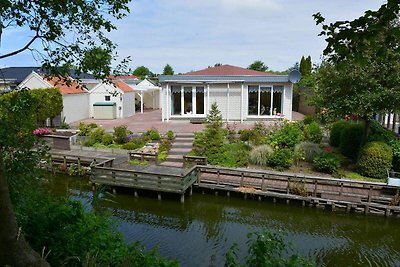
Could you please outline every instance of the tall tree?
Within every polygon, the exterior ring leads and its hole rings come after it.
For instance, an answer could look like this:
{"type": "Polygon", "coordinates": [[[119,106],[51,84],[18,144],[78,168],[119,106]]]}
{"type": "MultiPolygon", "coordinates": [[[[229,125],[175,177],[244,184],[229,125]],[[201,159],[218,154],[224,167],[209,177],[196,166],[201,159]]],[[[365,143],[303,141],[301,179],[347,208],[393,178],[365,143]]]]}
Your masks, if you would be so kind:
{"type": "Polygon", "coordinates": [[[174,75],[174,71],[172,67],[168,64],[164,67],[163,71],[163,75],[174,75]]]}
{"type": "MultiPolygon", "coordinates": [[[[123,18],[129,11],[128,4],[131,0],[84,0],[80,1],[36,0],[2,0],[0,6],[0,36],[2,44],[16,41],[12,39],[1,38],[1,34],[7,31],[15,29],[28,30],[27,36],[30,38],[25,45],[12,51],[0,55],[0,60],[16,56],[25,51],[29,50],[41,61],[43,68],[47,70],[49,74],[61,76],[67,79],[70,66],[74,66],[77,74],[84,72],[91,73],[100,79],[108,76],[112,70],[111,63],[116,57],[114,51],[116,47],[106,34],[116,28],[113,21],[123,18]],[[42,45],[42,49],[37,49],[32,47],[35,42],[42,45]]],[[[22,154],[14,151],[26,151],[29,155],[30,147],[21,147],[21,142],[25,144],[32,135],[31,126],[25,123],[24,119],[30,118],[31,111],[28,106],[30,101],[24,93],[17,97],[11,96],[9,110],[0,105],[0,223],[0,265],[23,266],[47,266],[48,264],[26,243],[22,233],[18,228],[14,214],[11,201],[8,181],[13,181],[14,173],[5,171],[5,156],[22,154]]],[[[124,59],[119,66],[123,67],[128,62],[124,59]]],[[[34,142],[28,142],[31,146],[34,142]]]]}
{"type": "Polygon", "coordinates": [[[310,75],[312,70],[312,65],[311,58],[309,55],[306,59],[303,55],[300,62],[300,65],[299,70],[303,77],[310,75]]]}
{"type": "Polygon", "coordinates": [[[399,18],[400,4],[398,0],[389,0],[376,11],[367,10],[363,16],[351,21],[338,21],[334,23],[324,24],[325,18],[319,13],[313,15],[317,25],[322,25],[322,31],[319,35],[326,36],[327,46],[324,51],[325,61],[320,68],[318,78],[318,85],[315,91],[315,102],[320,108],[325,108],[328,115],[334,118],[338,118],[351,114],[356,115],[366,123],[363,136],[363,144],[367,139],[370,124],[374,114],[384,112],[391,112],[399,109],[400,95],[400,35],[399,18]]]}
{"type": "Polygon", "coordinates": [[[147,67],[143,66],[140,66],[138,67],[133,71],[133,75],[140,77],[141,79],[145,79],[146,77],[151,76],[151,72],[150,71],[147,67]]]}
{"type": "Polygon", "coordinates": [[[260,71],[264,72],[268,70],[268,66],[263,62],[259,60],[254,61],[252,64],[251,63],[248,67],[248,69],[257,70],[255,71],[260,71]]]}

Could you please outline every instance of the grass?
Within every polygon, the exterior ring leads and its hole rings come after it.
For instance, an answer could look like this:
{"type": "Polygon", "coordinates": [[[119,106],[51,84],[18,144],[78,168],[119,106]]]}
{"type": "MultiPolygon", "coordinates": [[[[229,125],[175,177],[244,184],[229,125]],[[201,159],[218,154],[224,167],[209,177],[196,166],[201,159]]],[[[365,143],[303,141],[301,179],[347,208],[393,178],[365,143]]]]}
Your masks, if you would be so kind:
{"type": "Polygon", "coordinates": [[[122,147],[122,145],[116,144],[105,145],[101,143],[96,143],[92,146],[95,148],[110,148],[121,149],[122,147]]]}
{"type": "Polygon", "coordinates": [[[355,172],[351,171],[341,170],[343,174],[343,177],[346,178],[354,180],[368,181],[371,182],[385,182],[385,180],[383,179],[379,179],[367,177],[361,175],[355,172]]]}
{"type": "Polygon", "coordinates": [[[130,159],[129,164],[134,165],[140,165],[145,166],[149,165],[149,162],[145,160],[143,161],[134,159],[132,160],[131,161],[130,159]]]}

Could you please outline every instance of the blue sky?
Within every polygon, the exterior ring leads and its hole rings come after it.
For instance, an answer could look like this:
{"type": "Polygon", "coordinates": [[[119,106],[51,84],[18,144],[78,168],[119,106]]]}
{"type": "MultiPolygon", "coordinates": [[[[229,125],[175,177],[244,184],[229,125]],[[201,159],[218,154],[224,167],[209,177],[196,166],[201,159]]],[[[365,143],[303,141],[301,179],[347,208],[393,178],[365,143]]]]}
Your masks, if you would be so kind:
{"type": "MultiPolygon", "coordinates": [[[[246,67],[256,60],[263,60],[272,70],[284,70],[291,66],[300,59],[302,55],[311,55],[313,62],[319,62],[325,43],[324,39],[318,36],[321,27],[316,26],[311,15],[319,11],[330,22],[338,20],[351,20],[360,16],[368,9],[376,10],[386,1],[380,0],[336,0],[332,1],[324,0],[167,0],[136,0],[131,3],[131,12],[125,19],[117,22],[118,31],[111,33],[110,37],[118,46],[117,51],[122,57],[131,56],[132,60],[130,67],[134,68],[141,65],[146,66],[156,73],[162,72],[163,67],[168,63],[174,68],[175,72],[185,72],[201,69],[216,63],[228,64],[246,67]]],[[[4,31],[0,53],[21,47],[26,41],[30,33],[19,29],[4,31]]],[[[0,67],[38,65],[29,51],[12,58],[0,61],[0,67]]],[[[39,47],[40,43],[35,44],[39,47]]]]}

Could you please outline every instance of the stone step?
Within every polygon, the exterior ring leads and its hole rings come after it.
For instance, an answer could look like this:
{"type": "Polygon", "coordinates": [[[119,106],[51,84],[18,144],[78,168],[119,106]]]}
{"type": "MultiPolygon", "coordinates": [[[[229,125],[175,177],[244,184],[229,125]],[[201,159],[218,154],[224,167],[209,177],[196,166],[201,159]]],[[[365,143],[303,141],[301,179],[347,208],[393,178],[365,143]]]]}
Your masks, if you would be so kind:
{"type": "Polygon", "coordinates": [[[181,155],[172,155],[170,153],[166,159],[166,161],[175,162],[183,162],[183,156],[181,155]]]}
{"type": "Polygon", "coordinates": [[[193,144],[191,143],[173,143],[171,147],[171,149],[176,148],[192,148],[193,146],[193,144]]]}
{"type": "Polygon", "coordinates": [[[183,162],[175,162],[165,161],[159,164],[159,165],[163,166],[174,167],[182,168],[183,166],[183,162]]]}
{"type": "Polygon", "coordinates": [[[193,149],[191,148],[178,148],[172,147],[168,153],[170,155],[185,155],[191,151],[193,149]]]}
{"type": "Polygon", "coordinates": [[[178,137],[174,139],[174,143],[192,143],[194,139],[195,138],[184,137],[178,137]]]}
{"type": "Polygon", "coordinates": [[[195,134],[194,136],[194,133],[177,133],[175,137],[177,138],[181,137],[186,138],[194,138],[195,134]]]}

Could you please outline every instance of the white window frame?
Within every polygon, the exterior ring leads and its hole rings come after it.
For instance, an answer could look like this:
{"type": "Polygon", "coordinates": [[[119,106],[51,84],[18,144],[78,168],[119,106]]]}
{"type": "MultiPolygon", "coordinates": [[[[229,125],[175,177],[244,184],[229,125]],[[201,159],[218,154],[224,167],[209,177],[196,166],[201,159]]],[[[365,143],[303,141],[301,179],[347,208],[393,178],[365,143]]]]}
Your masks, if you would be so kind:
{"type": "Polygon", "coordinates": [[[247,117],[250,118],[274,118],[281,117],[277,115],[273,115],[273,106],[274,86],[276,86],[283,87],[281,99],[281,110],[282,108],[281,114],[283,114],[284,108],[284,101],[285,89],[286,89],[284,85],[263,84],[257,84],[259,85],[254,84],[251,84],[247,85],[247,117]],[[270,104],[270,114],[272,115],[260,115],[261,108],[260,104],[261,96],[261,87],[266,87],[270,88],[271,97],[270,104]],[[257,109],[258,111],[258,115],[249,114],[249,87],[251,86],[258,86],[258,105],[257,109]]]}
{"type": "Polygon", "coordinates": [[[172,106],[172,94],[171,92],[170,98],[170,102],[171,102],[169,114],[171,118],[186,118],[199,117],[201,118],[206,117],[207,93],[206,94],[207,89],[204,85],[173,85],[179,87],[180,86],[181,88],[181,113],[180,115],[172,114],[173,107],[172,106]],[[203,89],[204,101],[203,100],[204,110],[204,114],[197,114],[196,111],[196,88],[198,87],[202,87],[203,89]],[[192,113],[185,114],[184,111],[184,89],[187,88],[191,88],[192,92],[192,113]]]}

